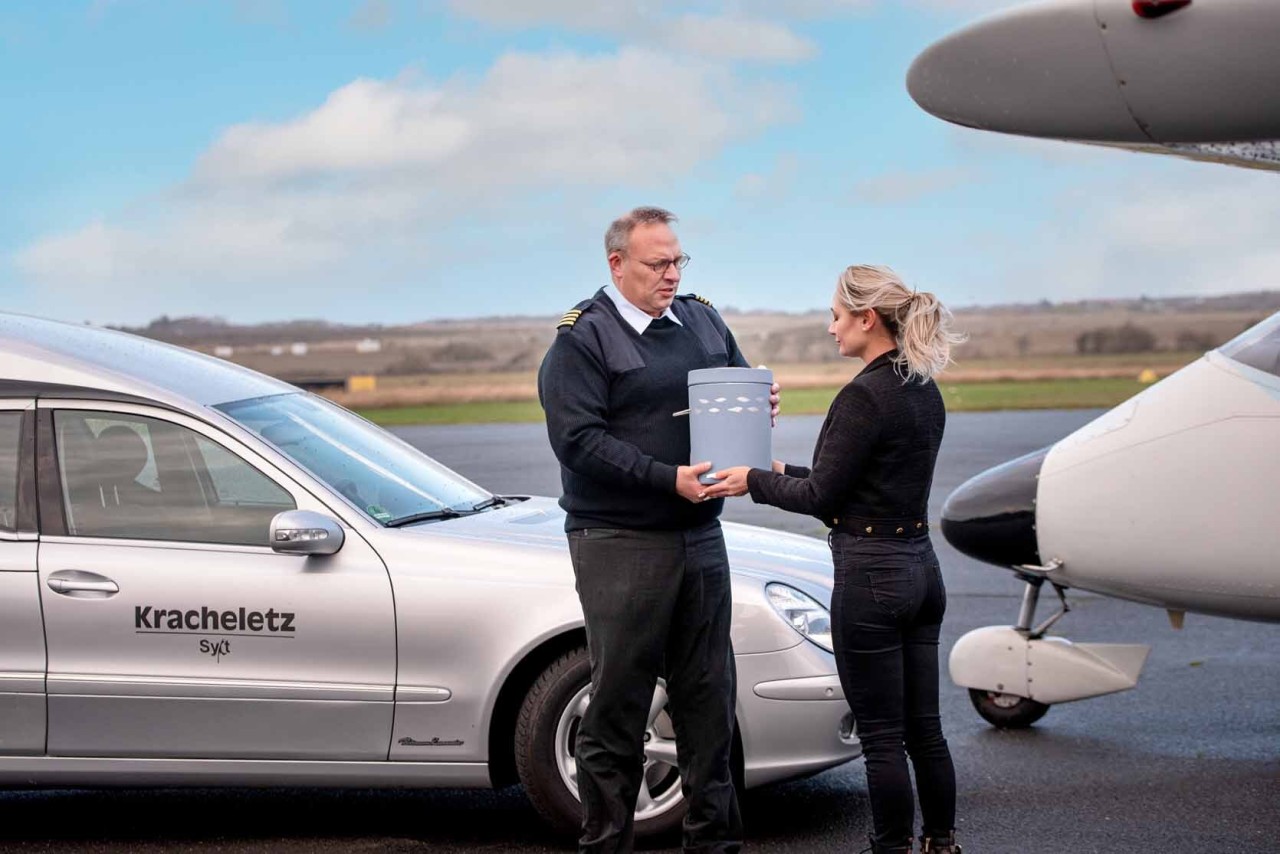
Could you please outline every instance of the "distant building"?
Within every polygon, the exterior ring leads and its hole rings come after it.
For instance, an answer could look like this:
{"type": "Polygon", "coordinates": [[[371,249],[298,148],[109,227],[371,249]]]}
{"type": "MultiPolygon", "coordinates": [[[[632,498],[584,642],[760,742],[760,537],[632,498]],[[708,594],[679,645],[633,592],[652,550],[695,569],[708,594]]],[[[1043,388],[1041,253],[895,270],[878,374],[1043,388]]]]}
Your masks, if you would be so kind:
{"type": "Polygon", "coordinates": [[[382,344],[380,340],[371,338],[366,338],[356,343],[356,352],[362,354],[379,353],[382,348],[382,344]]]}
{"type": "Polygon", "coordinates": [[[270,354],[273,356],[278,356],[283,355],[284,351],[284,347],[280,345],[275,345],[270,348],[270,354]]]}
{"type": "Polygon", "coordinates": [[[296,356],[306,356],[308,351],[308,346],[306,343],[298,342],[292,344],[289,349],[290,354],[296,356]]]}
{"type": "Polygon", "coordinates": [[[214,355],[221,358],[230,358],[234,353],[234,349],[232,346],[222,345],[217,345],[213,351],[214,355]]]}

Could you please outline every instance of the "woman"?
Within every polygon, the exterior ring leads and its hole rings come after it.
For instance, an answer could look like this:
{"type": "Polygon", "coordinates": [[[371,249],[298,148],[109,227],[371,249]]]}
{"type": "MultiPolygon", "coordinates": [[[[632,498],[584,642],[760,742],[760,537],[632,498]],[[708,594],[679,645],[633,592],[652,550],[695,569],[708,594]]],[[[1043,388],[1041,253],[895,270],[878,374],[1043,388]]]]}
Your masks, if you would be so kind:
{"type": "Polygon", "coordinates": [[[872,852],[911,852],[914,810],[907,755],[914,767],[922,817],[922,851],[960,853],[954,837],[955,785],[953,765],[939,719],[938,643],[946,599],[938,562],[928,535],[927,501],[945,420],[944,406],[933,377],[949,363],[951,346],[963,339],[949,330],[951,315],[932,294],[912,292],[887,266],[851,266],[838,278],[829,329],[842,356],[862,359],[867,366],[836,395],[819,434],[811,469],[774,462],[772,471],[739,467],[715,473],[722,480],[705,490],[706,499],[751,493],[753,501],[816,516],[832,528],[829,538],[835,570],[832,611],[835,654],[843,691],[853,712],[865,759],[873,821],[872,852]]]}

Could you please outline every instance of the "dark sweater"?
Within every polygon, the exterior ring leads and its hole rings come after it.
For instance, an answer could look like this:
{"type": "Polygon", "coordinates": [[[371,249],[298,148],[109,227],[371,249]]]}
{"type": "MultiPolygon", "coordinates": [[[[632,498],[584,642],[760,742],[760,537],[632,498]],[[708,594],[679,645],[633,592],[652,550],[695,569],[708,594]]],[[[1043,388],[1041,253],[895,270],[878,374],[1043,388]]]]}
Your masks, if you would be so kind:
{"type": "Polygon", "coordinates": [[[901,527],[907,535],[919,531],[916,525],[927,520],[927,504],[936,458],[945,427],[945,408],[934,381],[906,383],[896,370],[892,360],[898,353],[894,350],[873,360],[835,396],[818,436],[811,468],[787,465],[785,475],[753,468],[747,479],[753,501],[815,516],[828,525],[860,533],[872,524],[877,534],[894,534],[901,527]]]}
{"type": "Polygon", "coordinates": [[[652,321],[642,336],[623,320],[610,298],[600,293],[578,307],[583,313],[571,324],[561,328],[539,371],[539,397],[545,412],[550,443],[561,465],[563,492],[560,504],[567,512],[566,530],[594,527],[670,530],[686,530],[717,519],[724,501],[689,502],[675,493],[676,467],[690,464],[689,418],[672,415],[688,407],[687,372],[702,368],[747,365],[727,327],[711,307],[688,297],[677,299],[672,309],[683,325],[662,318],[652,321]]]}

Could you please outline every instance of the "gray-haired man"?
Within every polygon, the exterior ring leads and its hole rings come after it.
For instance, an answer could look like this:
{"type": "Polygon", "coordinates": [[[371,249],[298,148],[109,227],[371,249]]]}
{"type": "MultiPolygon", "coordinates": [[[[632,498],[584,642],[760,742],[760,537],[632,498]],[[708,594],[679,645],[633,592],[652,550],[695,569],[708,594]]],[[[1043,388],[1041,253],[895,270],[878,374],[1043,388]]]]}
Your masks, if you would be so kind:
{"type": "Polygon", "coordinates": [[[687,421],[671,414],[687,407],[687,372],[699,368],[748,365],[729,330],[708,301],[676,293],[687,259],[671,226],[675,216],[660,208],[637,208],[610,225],[604,245],[613,282],[566,314],[539,373],[539,392],[553,449],[561,464],[566,529],[588,636],[593,692],[579,731],[575,757],[584,816],[580,852],[631,851],[636,801],[643,785],[643,739],[657,678],[665,677],[678,748],[678,763],[690,809],[683,823],[685,851],[732,852],[741,848],[742,827],[730,766],[735,714],[735,676],[730,637],[731,607],[729,566],[718,519],[723,501],[701,499],[698,478],[711,464],[688,465],[690,449],[687,421]]]}

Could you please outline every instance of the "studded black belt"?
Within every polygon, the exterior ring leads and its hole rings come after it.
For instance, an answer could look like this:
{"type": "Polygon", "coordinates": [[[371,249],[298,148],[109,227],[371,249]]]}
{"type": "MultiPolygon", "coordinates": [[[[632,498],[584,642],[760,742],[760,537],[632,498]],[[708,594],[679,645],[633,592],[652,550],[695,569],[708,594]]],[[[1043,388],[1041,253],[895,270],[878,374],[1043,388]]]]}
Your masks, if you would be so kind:
{"type": "Polygon", "coordinates": [[[859,536],[908,538],[927,534],[930,528],[927,519],[918,518],[888,519],[867,519],[855,517],[835,517],[830,522],[830,526],[834,532],[846,533],[859,536]]]}

